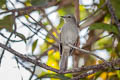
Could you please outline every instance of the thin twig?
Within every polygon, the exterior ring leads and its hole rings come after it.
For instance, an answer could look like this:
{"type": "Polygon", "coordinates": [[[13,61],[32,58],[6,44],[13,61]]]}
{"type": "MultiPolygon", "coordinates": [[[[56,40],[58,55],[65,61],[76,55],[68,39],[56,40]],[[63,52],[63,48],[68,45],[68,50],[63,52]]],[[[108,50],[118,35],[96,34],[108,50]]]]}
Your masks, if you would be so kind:
{"type": "MultiPolygon", "coordinates": [[[[0,57],[0,67],[1,65],[2,60],[4,53],[5,55],[5,50],[4,48],[0,57]]],[[[14,32],[14,30],[11,34],[10,32],[10,35],[5,45],[7,46],[9,42],[10,38],[11,38],[14,32]]]]}
{"type": "Polygon", "coordinates": [[[56,28],[54,26],[50,20],[48,16],[45,12],[43,9],[43,13],[44,15],[47,19],[53,30],[53,32],[54,30],[57,35],[58,37],[59,35],[59,33],[58,33],[56,28]]]}
{"type": "Polygon", "coordinates": [[[91,14],[87,17],[80,21],[81,22],[82,22],[93,16],[99,11],[103,8],[105,8],[103,7],[107,4],[105,3],[107,2],[103,3],[101,7],[91,14]]]}
{"type": "MultiPolygon", "coordinates": [[[[108,9],[111,15],[115,22],[115,23],[118,27],[119,33],[120,31],[120,23],[116,15],[111,3],[110,0],[106,0],[108,9]]],[[[120,36],[120,35],[119,34],[119,36],[120,36]]]]}
{"type": "Polygon", "coordinates": [[[41,22],[37,22],[33,17],[29,15],[30,19],[31,18],[44,29],[49,33],[47,34],[50,34],[54,40],[57,40],[55,41],[59,43],[60,41],[49,31],[47,29],[41,22]]]}
{"type": "Polygon", "coordinates": [[[86,72],[85,72],[78,76],[74,77],[71,79],[69,80],[78,80],[82,78],[86,78],[85,77],[90,75],[98,71],[99,70],[92,70],[94,71],[86,72]]]}
{"type": "MultiPolygon", "coordinates": [[[[20,70],[19,62],[17,57],[15,55],[15,61],[16,59],[18,69],[20,70]]],[[[23,80],[23,77],[20,73],[21,77],[21,80],[23,80]]]]}
{"type": "Polygon", "coordinates": [[[36,63],[33,68],[33,70],[31,76],[30,75],[29,80],[32,80],[32,78],[34,75],[36,68],[36,63]]]}
{"type": "Polygon", "coordinates": [[[91,51],[88,51],[84,49],[81,49],[70,44],[68,44],[68,46],[78,50],[87,54],[88,54],[92,55],[105,62],[106,62],[106,60],[98,56],[91,51]]]}

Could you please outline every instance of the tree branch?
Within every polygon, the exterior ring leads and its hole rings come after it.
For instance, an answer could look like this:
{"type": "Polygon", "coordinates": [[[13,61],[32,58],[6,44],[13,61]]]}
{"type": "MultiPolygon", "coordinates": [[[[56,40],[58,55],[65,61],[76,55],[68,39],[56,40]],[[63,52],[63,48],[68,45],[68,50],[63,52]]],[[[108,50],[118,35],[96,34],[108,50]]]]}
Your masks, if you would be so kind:
{"type": "Polygon", "coordinates": [[[1,47],[6,50],[10,52],[16,56],[20,58],[25,61],[32,62],[30,63],[36,64],[36,65],[48,70],[55,71],[53,72],[59,73],[59,70],[53,68],[48,66],[48,65],[45,64],[41,62],[35,60],[23,55],[23,54],[20,53],[16,51],[11,48],[4,45],[5,44],[0,43],[0,47],[1,47]]]}

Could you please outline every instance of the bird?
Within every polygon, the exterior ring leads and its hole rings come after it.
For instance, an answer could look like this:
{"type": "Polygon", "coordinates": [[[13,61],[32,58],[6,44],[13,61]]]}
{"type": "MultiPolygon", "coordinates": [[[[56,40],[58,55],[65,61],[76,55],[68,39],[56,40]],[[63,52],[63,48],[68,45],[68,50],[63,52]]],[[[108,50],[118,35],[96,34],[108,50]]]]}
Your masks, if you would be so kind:
{"type": "Polygon", "coordinates": [[[62,28],[61,27],[60,38],[60,42],[61,42],[59,46],[59,50],[61,55],[60,64],[60,71],[62,72],[66,70],[67,70],[68,60],[69,55],[72,54],[73,48],[72,48],[65,44],[68,44],[75,45],[76,41],[77,41],[78,37],[79,36],[77,23],[75,17],[72,15],[64,15],[66,16],[61,16],[64,20],[64,24],[62,28]]]}

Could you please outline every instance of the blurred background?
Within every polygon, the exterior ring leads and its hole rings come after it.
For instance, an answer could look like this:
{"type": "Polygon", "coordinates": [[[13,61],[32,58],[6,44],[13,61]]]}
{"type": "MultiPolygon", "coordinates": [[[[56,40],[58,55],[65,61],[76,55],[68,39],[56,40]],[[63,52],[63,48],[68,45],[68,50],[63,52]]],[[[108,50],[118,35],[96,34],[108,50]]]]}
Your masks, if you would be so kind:
{"type": "MultiPolygon", "coordinates": [[[[59,51],[59,43],[56,41],[60,39],[59,38],[60,30],[64,23],[63,19],[59,17],[62,16],[69,14],[73,14],[76,18],[78,24],[79,32],[79,36],[80,38],[77,47],[90,51],[92,51],[97,55],[108,61],[110,61],[120,57],[120,50],[119,31],[118,27],[116,25],[115,21],[111,15],[110,15],[108,7],[106,5],[106,0],[0,0],[0,43],[2,43],[10,47],[16,51],[19,52],[24,55],[36,60],[40,61],[43,63],[47,64],[47,65],[56,69],[59,69],[60,54],[59,51]]],[[[24,61],[18,57],[15,56],[9,52],[4,50],[5,49],[0,48],[0,80],[67,80],[71,78],[72,78],[72,73],[67,74],[63,75],[56,74],[56,73],[45,69],[28,62],[24,61]]],[[[69,57],[68,64],[68,69],[72,69],[75,67],[79,67],[83,66],[94,65],[102,63],[103,62],[99,59],[91,55],[75,50],[74,54],[75,60],[74,60],[72,56],[69,57]],[[75,62],[78,64],[73,64],[75,62]]],[[[119,80],[120,78],[120,72],[114,70],[110,72],[108,71],[100,71],[89,76],[88,76],[80,80],[119,80]]],[[[116,16],[117,16],[119,22],[120,16],[120,0],[110,0],[116,16]]]]}

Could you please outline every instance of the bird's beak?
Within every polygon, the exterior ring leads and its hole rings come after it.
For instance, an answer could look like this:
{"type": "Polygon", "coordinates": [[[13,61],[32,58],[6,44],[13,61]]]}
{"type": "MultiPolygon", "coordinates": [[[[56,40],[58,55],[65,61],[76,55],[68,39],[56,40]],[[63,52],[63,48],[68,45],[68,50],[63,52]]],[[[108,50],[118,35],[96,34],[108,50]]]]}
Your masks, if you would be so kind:
{"type": "Polygon", "coordinates": [[[65,18],[65,16],[60,16],[61,18],[65,18]]]}

